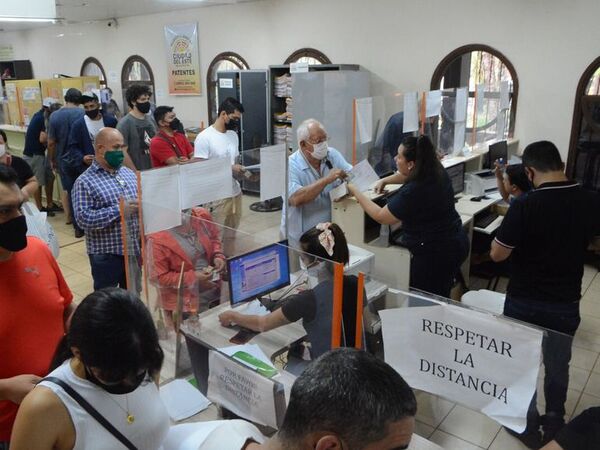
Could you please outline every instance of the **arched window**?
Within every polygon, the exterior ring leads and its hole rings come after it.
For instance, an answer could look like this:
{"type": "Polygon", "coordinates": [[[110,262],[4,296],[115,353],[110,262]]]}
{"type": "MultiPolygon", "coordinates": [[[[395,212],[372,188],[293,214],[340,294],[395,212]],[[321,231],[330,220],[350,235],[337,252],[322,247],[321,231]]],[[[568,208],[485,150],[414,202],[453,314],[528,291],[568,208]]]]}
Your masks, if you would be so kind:
{"type": "Polygon", "coordinates": [[[249,69],[249,65],[239,54],[232,52],[225,52],[217,55],[210,64],[207,73],[207,93],[208,109],[209,123],[213,123],[216,119],[219,102],[217,84],[217,74],[219,71],[236,70],[245,70],[249,69]]]}
{"type": "Polygon", "coordinates": [[[285,61],[284,64],[288,64],[302,62],[306,62],[310,65],[327,64],[331,64],[330,59],[323,53],[318,50],[311,48],[303,48],[293,52],[285,61]]]}
{"type": "Polygon", "coordinates": [[[590,64],[581,77],[577,87],[567,165],[567,173],[569,177],[575,179],[587,188],[600,190],[600,56],[590,64]]]}
{"type": "Polygon", "coordinates": [[[152,92],[152,95],[150,101],[154,104],[156,104],[155,97],[154,78],[150,66],[145,59],[137,55],[133,55],[126,60],[123,66],[121,76],[121,81],[123,100],[123,107],[124,113],[129,110],[125,96],[127,90],[131,85],[140,84],[149,86],[152,92]]]}
{"type": "Polygon", "coordinates": [[[81,67],[80,72],[80,76],[98,76],[99,78],[100,87],[103,88],[107,87],[106,77],[104,69],[99,60],[93,57],[87,57],[84,61],[81,67]]]}
{"type": "MultiPolygon", "coordinates": [[[[475,95],[476,85],[485,84],[485,100],[482,105],[483,111],[478,114],[475,126],[475,131],[481,140],[485,141],[496,138],[496,128],[500,103],[500,90],[501,82],[507,81],[509,86],[509,108],[505,125],[508,130],[508,136],[513,136],[515,123],[518,91],[518,80],[516,72],[512,64],[503,54],[488,46],[479,44],[471,44],[456,49],[444,58],[437,67],[432,77],[431,90],[468,87],[469,95],[467,113],[466,132],[472,136],[473,131],[475,108],[475,95]]],[[[444,105],[442,105],[442,122],[440,126],[440,147],[443,147],[442,137],[444,136],[444,105]]]]}

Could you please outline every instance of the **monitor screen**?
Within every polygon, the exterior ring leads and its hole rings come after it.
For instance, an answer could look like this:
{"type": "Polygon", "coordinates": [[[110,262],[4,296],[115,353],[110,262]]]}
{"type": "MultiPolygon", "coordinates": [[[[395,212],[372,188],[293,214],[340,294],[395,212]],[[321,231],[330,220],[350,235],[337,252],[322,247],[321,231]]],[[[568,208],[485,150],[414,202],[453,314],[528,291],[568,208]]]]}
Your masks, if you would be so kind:
{"type": "Polygon", "coordinates": [[[287,241],[282,241],[227,260],[227,265],[229,273],[230,300],[232,307],[266,294],[290,284],[289,263],[287,241]]]}
{"type": "Polygon", "coordinates": [[[446,168],[447,173],[450,178],[454,194],[455,195],[462,193],[464,191],[465,171],[465,163],[460,163],[446,168]]]}
{"type": "Polygon", "coordinates": [[[487,162],[487,169],[494,169],[494,162],[497,160],[502,159],[505,165],[507,163],[508,153],[507,141],[506,140],[500,141],[493,144],[489,145],[489,148],[487,162]]]}

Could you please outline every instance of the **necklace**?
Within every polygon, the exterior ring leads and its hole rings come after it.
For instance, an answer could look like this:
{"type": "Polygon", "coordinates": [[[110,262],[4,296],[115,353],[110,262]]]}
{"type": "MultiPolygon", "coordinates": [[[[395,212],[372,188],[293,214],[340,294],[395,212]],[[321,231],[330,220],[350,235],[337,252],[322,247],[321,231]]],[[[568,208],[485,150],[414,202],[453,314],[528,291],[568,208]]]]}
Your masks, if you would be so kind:
{"type": "Polygon", "coordinates": [[[128,400],[128,396],[127,394],[125,395],[126,403],[126,408],[123,408],[120,403],[116,400],[109,394],[105,392],[105,393],[126,415],[126,420],[127,424],[132,425],[135,421],[135,416],[130,412],[128,400]]]}

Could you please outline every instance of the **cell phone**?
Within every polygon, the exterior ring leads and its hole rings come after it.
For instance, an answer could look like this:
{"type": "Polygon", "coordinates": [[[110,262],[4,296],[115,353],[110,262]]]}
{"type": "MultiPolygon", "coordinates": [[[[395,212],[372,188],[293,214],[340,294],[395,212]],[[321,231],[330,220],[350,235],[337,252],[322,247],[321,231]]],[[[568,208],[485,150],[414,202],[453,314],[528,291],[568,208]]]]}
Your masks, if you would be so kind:
{"type": "Polygon", "coordinates": [[[214,282],[215,282],[220,280],[220,273],[215,270],[212,273],[211,281],[214,282]]]}
{"type": "Polygon", "coordinates": [[[259,333],[248,329],[243,328],[228,341],[234,344],[244,344],[246,343],[259,333]]]}

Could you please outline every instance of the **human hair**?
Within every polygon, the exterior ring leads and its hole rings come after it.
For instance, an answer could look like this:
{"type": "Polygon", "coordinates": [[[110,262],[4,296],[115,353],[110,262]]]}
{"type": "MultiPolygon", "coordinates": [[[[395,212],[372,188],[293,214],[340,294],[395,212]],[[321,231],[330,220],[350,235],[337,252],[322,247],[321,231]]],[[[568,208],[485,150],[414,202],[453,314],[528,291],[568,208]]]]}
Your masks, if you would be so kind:
{"type": "Polygon", "coordinates": [[[64,96],[65,103],[66,102],[67,102],[75,104],[81,104],[81,100],[82,92],[75,88],[69,88],[64,96]]]}
{"type": "Polygon", "coordinates": [[[174,107],[170,106],[158,106],[155,110],[153,114],[154,119],[157,125],[160,126],[159,121],[163,120],[166,114],[173,111],[174,107]]]}
{"type": "Polygon", "coordinates": [[[549,141],[538,141],[528,145],[523,152],[522,162],[525,167],[529,167],[541,172],[563,171],[564,167],[559,151],[553,143],[549,141]]]}
{"type": "Polygon", "coordinates": [[[369,444],[383,439],[388,434],[388,425],[408,417],[414,417],[417,409],[416,399],[412,390],[399,374],[388,364],[367,352],[349,348],[340,348],[326,353],[309,365],[292,386],[289,403],[278,436],[284,444],[300,442],[305,435],[315,432],[326,431],[334,433],[344,441],[349,449],[361,449],[369,444]]]}
{"type": "Polygon", "coordinates": [[[218,112],[219,116],[223,110],[227,114],[233,114],[236,110],[243,114],[244,109],[241,103],[236,99],[232,97],[228,97],[219,105],[218,112]]]}
{"type": "Polygon", "coordinates": [[[319,240],[319,237],[324,231],[316,227],[313,227],[302,234],[299,241],[303,251],[323,259],[333,260],[335,262],[341,263],[345,265],[349,262],[349,251],[347,241],[344,233],[340,227],[334,223],[329,223],[328,228],[332,232],[334,240],[333,255],[330,256],[319,240]]]}
{"type": "Polygon", "coordinates": [[[3,139],[4,143],[7,145],[8,143],[7,136],[5,132],[3,131],[5,130],[0,130],[0,135],[3,139]]]}
{"type": "Polygon", "coordinates": [[[433,177],[435,180],[440,179],[444,169],[438,158],[435,147],[428,136],[424,135],[418,137],[410,136],[404,138],[401,145],[404,147],[403,155],[406,160],[416,163],[408,177],[408,181],[421,181],[433,177]]]}
{"type": "Polygon", "coordinates": [[[57,102],[54,103],[53,102],[49,108],[49,112],[50,116],[53,112],[57,111],[62,108],[62,104],[57,102]]]}
{"type": "Polygon", "coordinates": [[[123,289],[111,287],[95,291],[83,299],[73,314],[68,332],[59,345],[52,364],[53,369],[72,356],[71,347],[79,348],[81,361],[85,366],[97,368],[102,374],[102,379],[109,381],[121,381],[132,375],[136,375],[143,369],[153,378],[159,374],[164,356],[158,340],[157,332],[150,313],[138,296],[123,289]]]}
{"type": "Polygon", "coordinates": [[[8,166],[4,164],[0,164],[0,183],[7,185],[13,185],[18,186],[18,176],[16,172],[13,168],[8,166]]]}
{"type": "Polygon", "coordinates": [[[516,186],[523,192],[527,192],[531,190],[531,184],[524,169],[523,164],[515,164],[513,165],[508,165],[505,170],[509,183],[516,186]]]}
{"type": "Polygon", "coordinates": [[[125,97],[128,104],[130,108],[133,108],[138,98],[144,95],[152,96],[152,90],[146,85],[136,84],[131,86],[127,89],[125,97]]]}
{"type": "Polygon", "coordinates": [[[300,147],[300,142],[308,140],[310,136],[310,132],[309,129],[310,125],[315,124],[323,130],[325,130],[324,126],[317,120],[313,118],[310,118],[305,120],[298,126],[297,131],[297,139],[298,147],[300,147]]]}

